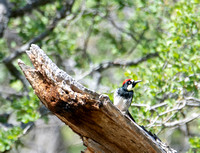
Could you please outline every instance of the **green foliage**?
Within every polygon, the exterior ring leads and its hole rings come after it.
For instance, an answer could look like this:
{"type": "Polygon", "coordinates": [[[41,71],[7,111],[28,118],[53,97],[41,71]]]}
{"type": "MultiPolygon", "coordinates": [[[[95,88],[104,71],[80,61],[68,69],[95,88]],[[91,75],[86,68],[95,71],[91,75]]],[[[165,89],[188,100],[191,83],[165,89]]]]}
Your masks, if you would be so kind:
{"type": "Polygon", "coordinates": [[[189,141],[191,145],[191,147],[197,149],[195,148],[199,148],[200,150],[200,138],[198,137],[192,137],[194,138],[190,138],[189,141]]]}
{"type": "MultiPolygon", "coordinates": [[[[16,121],[18,122],[27,123],[32,122],[38,119],[40,116],[37,110],[38,110],[39,105],[39,101],[35,94],[34,95],[33,91],[29,93],[29,97],[24,97],[20,99],[17,98],[13,100],[13,101],[10,106],[8,105],[1,105],[2,109],[4,109],[4,113],[9,112],[12,110],[14,116],[16,116],[16,121]]],[[[23,129],[20,127],[16,125],[11,128],[9,127],[1,128],[0,131],[0,152],[2,152],[6,150],[10,150],[19,140],[19,139],[22,135],[23,129]]],[[[5,116],[3,121],[3,118],[1,118],[1,122],[7,125],[5,121],[7,121],[6,116],[5,116]]],[[[6,103],[8,103],[7,100],[6,103]]]]}
{"type": "MultiPolygon", "coordinates": [[[[169,112],[159,116],[159,114],[170,110],[176,107],[180,101],[188,97],[199,98],[200,62],[200,30],[200,4],[198,0],[178,0],[180,1],[168,0],[164,1],[160,0],[151,1],[139,0],[100,0],[89,0],[84,3],[80,0],[76,0],[72,9],[72,13],[66,18],[60,21],[54,30],[50,32],[47,37],[38,43],[47,53],[59,67],[65,68],[64,61],[71,58],[75,63],[73,69],[77,69],[79,73],[84,72],[91,67],[104,61],[121,60],[134,60],[150,53],[159,53],[159,57],[149,59],[139,65],[106,71],[102,72],[101,85],[109,86],[112,92],[121,85],[119,82],[126,78],[140,79],[143,81],[137,85],[135,89],[134,103],[144,105],[141,107],[132,106],[130,110],[137,123],[145,126],[152,131],[157,133],[161,131],[165,128],[163,124],[167,122],[171,122],[181,120],[195,112],[200,113],[198,108],[186,108],[169,112]],[[165,107],[160,107],[155,110],[149,110],[149,107],[162,103],[166,103],[165,107]],[[88,55],[84,55],[83,50],[88,35],[88,45],[85,51],[88,55]],[[154,120],[156,126],[149,126],[154,120]],[[163,125],[156,122],[156,117],[163,125]]],[[[30,14],[25,14],[24,16],[10,19],[8,25],[8,29],[14,29],[20,38],[23,45],[34,37],[44,32],[53,21],[56,15],[56,12],[61,10],[64,2],[59,0],[52,3],[45,5],[33,10],[30,14]]],[[[20,123],[28,123],[37,120],[40,116],[38,112],[39,104],[38,98],[30,90],[29,97],[12,96],[5,98],[1,94],[0,113],[12,113],[16,115],[16,120],[20,123]]],[[[1,151],[9,150],[17,140],[21,132],[20,128],[17,126],[7,130],[1,129],[0,144],[1,151]],[[8,134],[12,135],[13,132],[13,138],[9,138],[8,134]]],[[[18,92],[24,92],[23,85],[20,80],[10,75],[2,63],[0,67],[1,72],[0,77],[1,84],[7,84],[18,92]]],[[[19,45],[13,41],[10,42],[4,38],[0,40],[0,61],[13,52],[10,51],[19,45]]],[[[190,144],[193,149],[199,149],[199,136],[190,138],[190,144]]],[[[28,2],[24,0],[10,0],[16,9],[25,5],[28,2]]],[[[21,58],[27,63],[29,63],[29,59],[24,54],[21,58]]],[[[113,92],[107,93],[113,101],[113,92]]],[[[17,67],[16,61],[12,63],[17,67]]]]}
{"type": "Polygon", "coordinates": [[[22,130],[21,128],[16,126],[16,127],[11,128],[7,130],[0,129],[0,152],[3,152],[10,149],[18,139],[21,134],[22,134],[22,130]]]}
{"type": "Polygon", "coordinates": [[[200,152],[200,137],[193,137],[189,139],[189,142],[191,146],[191,148],[188,152],[188,153],[199,152],[200,152]]]}
{"type": "MultiPolygon", "coordinates": [[[[168,104],[167,110],[174,108],[177,104],[177,100],[182,100],[185,96],[190,93],[197,98],[199,97],[199,91],[197,85],[197,80],[199,80],[199,76],[198,73],[200,72],[199,65],[199,58],[200,52],[198,51],[200,48],[198,39],[200,34],[198,29],[199,15],[199,5],[191,1],[180,1],[174,4],[155,3],[144,7],[152,11],[146,16],[150,16],[151,13],[155,16],[159,16],[161,12],[159,9],[163,9],[167,7],[167,13],[162,15],[161,23],[162,27],[163,33],[159,33],[155,39],[156,43],[154,44],[143,45],[140,51],[145,53],[148,50],[152,50],[159,52],[160,58],[150,60],[146,63],[140,64],[139,66],[131,68],[125,73],[126,76],[131,78],[138,79],[138,78],[143,80],[135,91],[136,95],[134,101],[142,104],[153,105],[157,104],[162,97],[167,94],[176,95],[174,98],[168,98],[164,101],[168,104]],[[157,11],[159,12],[154,12],[152,9],[153,5],[158,6],[157,11]]],[[[142,108],[138,109],[133,107],[132,110],[135,117],[139,123],[144,124],[148,124],[149,120],[145,123],[141,118],[142,115],[145,119],[149,118],[152,119],[156,117],[158,113],[164,112],[167,108],[160,108],[158,111],[160,112],[146,112],[146,108],[142,108]]],[[[171,112],[160,117],[163,121],[167,119],[173,113],[171,112]]],[[[175,114],[171,121],[180,119],[183,117],[179,114],[175,114]]],[[[156,131],[160,131],[158,127],[156,127],[156,131]]],[[[189,113],[188,111],[185,112],[189,113]]]]}
{"type": "Polygon", "coordinates": [[[0,51],[1,49],[0,56],[0,61],[2,61],[2,60],[5,56],[7,51],[6,47],[6,43],[5,40],[1,39],[0,40],[0,51]]]}
{"type": "Polygon", "coordinates": [[[24,97],[19,100],[20,99],[15,99],[12,104],[11,106],[15,112],[16,113],[17,121],[19,121],[25,123],[26,123],[37,120],[40,116],[37,110],[39,106],[39,101],[36,95],[32,92],[30,93],[28,98],[26,97],[24,97]]]}

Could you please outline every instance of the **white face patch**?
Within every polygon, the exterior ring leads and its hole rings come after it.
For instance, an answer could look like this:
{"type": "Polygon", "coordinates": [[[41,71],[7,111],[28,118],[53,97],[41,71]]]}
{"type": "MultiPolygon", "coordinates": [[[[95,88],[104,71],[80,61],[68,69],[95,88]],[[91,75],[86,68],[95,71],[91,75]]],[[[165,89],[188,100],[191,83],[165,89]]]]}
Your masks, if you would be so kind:
{"type": "Polygon", "coordinates": [[[133,90],[132,84],[134,80],[130,80],[131,82],[132,83],[127,86],[127,90],[129,91],[133,90]]]}
{"type": "Polygon", "coordinates": [[[129,91],[133,90],[132,85],[131,83],[129,86],[128,84],[127,90],[129,91]]]}

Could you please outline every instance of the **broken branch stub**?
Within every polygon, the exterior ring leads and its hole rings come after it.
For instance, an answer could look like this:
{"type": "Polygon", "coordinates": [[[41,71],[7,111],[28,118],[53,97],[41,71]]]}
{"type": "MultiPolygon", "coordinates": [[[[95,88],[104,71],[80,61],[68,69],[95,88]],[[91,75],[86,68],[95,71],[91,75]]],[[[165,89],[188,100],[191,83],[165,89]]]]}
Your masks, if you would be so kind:
{"type": "Polygon", "coordinates": [[[81,136],[84,144],[87,148],[85,152],[89,152],[122,153],[159,153],[170,152],[170,148],[163,145],[155,140],[139,126],[121,113],[115,106],[113,106],[108,97],[100,95],[94,91],[88,89],[76,81],[69,75],[65,72],[57,67],[38,45],[31,45],[30,50],[26,52],[34,66],[34,68],[27,66],[20,60],[17,61],[19,65],[35,92],[35,93],[44,105],[54,114],[67,125],[76,133],[81,136]]]}

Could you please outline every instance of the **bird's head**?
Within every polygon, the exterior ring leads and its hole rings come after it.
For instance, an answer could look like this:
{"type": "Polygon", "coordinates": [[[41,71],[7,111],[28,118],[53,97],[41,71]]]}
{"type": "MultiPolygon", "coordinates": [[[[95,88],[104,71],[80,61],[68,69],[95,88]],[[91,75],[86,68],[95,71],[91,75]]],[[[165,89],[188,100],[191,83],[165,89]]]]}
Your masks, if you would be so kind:
{"type": "Polygon", "coordinates": [[[134,81],[133,79],[128,79],[124,80],[122,87],[123,88],[128,91],[132,91],[135,86],[137,83],[141,82],[141,80],[134,81]]]}

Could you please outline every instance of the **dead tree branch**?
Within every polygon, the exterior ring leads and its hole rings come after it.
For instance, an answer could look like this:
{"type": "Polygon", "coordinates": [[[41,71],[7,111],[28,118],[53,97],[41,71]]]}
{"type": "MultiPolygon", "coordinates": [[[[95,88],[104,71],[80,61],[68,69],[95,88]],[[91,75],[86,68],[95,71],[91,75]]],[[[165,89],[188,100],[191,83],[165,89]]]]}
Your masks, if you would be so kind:
{"type": "Polygon", "coordinates": [[[38,46],[32,45],[30,49],[27,53],[34,66],[34,68],[27,66],[20,60],[17,62],[27,78],[36,94],[43,104],[61,120],[65,123],[75,132],[80,135],[86,148],[87,146],[86,152],[92,153],[95,152],[106,152],[125,153],[123,152],[132,153],[162,153],[166,152],[170,153],[175,151],[161,142],[154,139],[143,129],[134,122],[129,119],[129,117],[125,116],[114,106],[113,106],[108,97],[100,95],[94,91],[88,89],[76,81],[65,72],[57,67],[38,46]]]}

